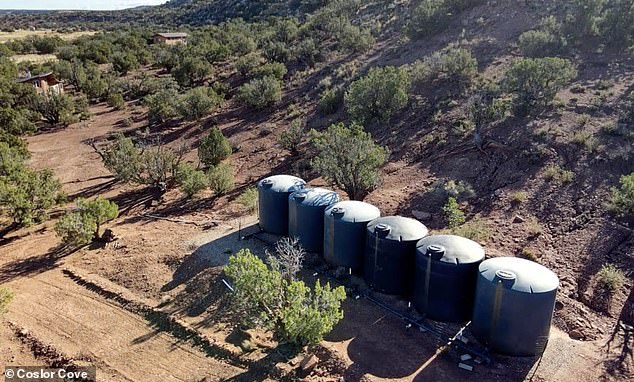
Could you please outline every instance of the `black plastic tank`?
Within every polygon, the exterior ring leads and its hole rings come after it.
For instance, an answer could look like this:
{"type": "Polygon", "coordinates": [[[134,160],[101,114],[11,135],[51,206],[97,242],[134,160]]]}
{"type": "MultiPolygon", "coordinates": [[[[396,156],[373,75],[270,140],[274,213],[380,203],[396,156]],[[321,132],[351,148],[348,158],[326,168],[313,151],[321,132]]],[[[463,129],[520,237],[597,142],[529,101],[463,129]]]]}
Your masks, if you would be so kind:
{"type": "Polygon", "coordinates": [[[428,230],[423,224],[416,220],[400,216],[379,217],[369,223],[366,229],[366,244],[364,260],[364,278],[368,286],[380,292],[405,296],[409,296],[411,291],[414,272],[416,244],[420,239],[427,235],[428,230]]]}
{"type": "Polygon", "coordinates": [[[549,269],[539,264],[525,259],[512,257],[499,257],[486,260],[480,264],[471,329],[478,340],[495,352],[515,356],[532,356],[542,354],[547,344],[559,281],[558,277],[549,269]]]}
{"type": "Polygon", "coordinates": [[[484,250],[478,243],[463,237],[451,235],[436,235],[425,237],[418,241],[416,251],[416,263],[414,280],[413,299],[414,305],[419,313],[433,320],[445,322],[461,322],[468,321],[471,317],[479,264],[484,260],[485,254],[484,250]]]}
{"type": "Polygon", "coordinates": [[[324,244],[323,252],[324,258],[329,264],[336,266],[349,268],[356,272],[360,270],[362,266],[365,247],[367,223],[381,216],[380,210],[371,204],[359,201],[343,201],[332,205],[325,210],[324,217],[324,236],[323,240],[324,244]]]}
{"type": "Polygon", "coordinates": [[[316,252],[321,252],[323,247],[324,223],[324,212],[327,207],[339,201],[339,197],[337,193],[333,191],[321,188],[310,188],[300,190],[293,193],[289,196],[288,201],[289,237],[297,237],[302,245],[307,251],[316,252]]]}
{"type": "Polygon", "coordinates": [[[276,175],[265,178],[258,183],[258,200],[259,224],[262,230],[269,233],[280,235],[288,235],[288,199],[290,194],[295,191],[304,188],[305,181],[297,177],[286,175],[276,175]]]}

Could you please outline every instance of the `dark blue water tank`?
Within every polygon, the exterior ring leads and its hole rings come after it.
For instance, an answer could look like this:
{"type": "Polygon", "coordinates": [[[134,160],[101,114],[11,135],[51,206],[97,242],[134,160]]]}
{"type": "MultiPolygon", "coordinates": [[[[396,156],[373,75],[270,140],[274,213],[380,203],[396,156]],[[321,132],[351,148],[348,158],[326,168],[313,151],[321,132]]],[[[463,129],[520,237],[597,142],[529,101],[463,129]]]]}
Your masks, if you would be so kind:
{"type": "Polygon", "coordinates": [[[324,250],[323,248],[324,259],[331,265],[350,268],[354,271],[359,271],[362,266],[365,247],[366,233],[367,223],[381,216],[380,210],[376,207],[370,204],[359,201],[342,201],[331,206],[326,209],[324,215],[324,250]]]}
{"type": "Polygon", "coordinates": [[[321,252],[323,247],[324,221],[324,210],[329,206],[339,201],[339,197],[337,193],[333,191],[321,188],[311,188],[297,191],[291,194],[288,199],[289,237],[297,237],[306,251],[317,252],[321,252]]]}
{"type": "Polygon", "coordinates": [[[411,291],[414,272],[416,244],[420,239],[427,235],[428,230],[423,224],[416,220],[399,216],[379,217],[370,222],[366,229],[366,246],[364,260],[364,278],[369,287],[384,293],[409,296],[411,291]]]}
{"type": "Polygon", "coordinates": [[[496,352],[516,356],[534,356],[542,353],[547,345],[559,281],[557,276],[549,269],[539,264],[525,259],[510,257],[499,257],[486,260],[480,264],[471,329],[478,340],[496,352]]]}
{"type": "Polygon", "coordinates": [[[262,230],[266,232],[281,235],[288,235],[288,198],[291,193],[299,189],[304,188],[305,184],[304,180],[290,175],[273,175],[258,182],[258,196],[259,224],[262,230]]]}
{"type": "Polygon", "coordinates": [[[463,237],[451,235],[436,235],[425,237],[417,242],[416,257],[416,269],[414,279],[413,301],[416,308],[421,314],[433,320],[445,322],[464,322],[470,319],[472,312],[479,264],[484,260],[485,254],[484,250],[478,243],[463,237]]]}

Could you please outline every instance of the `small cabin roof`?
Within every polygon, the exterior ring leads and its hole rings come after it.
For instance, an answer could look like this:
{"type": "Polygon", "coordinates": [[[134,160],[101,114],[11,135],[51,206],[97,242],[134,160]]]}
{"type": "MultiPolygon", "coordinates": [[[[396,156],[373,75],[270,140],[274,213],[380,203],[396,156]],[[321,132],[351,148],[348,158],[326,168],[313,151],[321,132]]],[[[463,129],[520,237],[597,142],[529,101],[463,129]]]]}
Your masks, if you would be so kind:
{"type": "Polygon", "coordinates": [[[172,33],[156,33],[155,36],[158,36],[166,38],[185,38],[189,35],[187,33],[181,32],[174,32],[172,33]]]}
{"type": "Polygon", "coordinates": [[[37,80],[43,79],[47,79],[47,82],[55,84],[60,82],[55,77],[53,73],[54,72],[48,72],[46,73],[45,73],[29,76],[22,78],[17,79],[16,82],[19,83],[31,82],[37,80]]]}

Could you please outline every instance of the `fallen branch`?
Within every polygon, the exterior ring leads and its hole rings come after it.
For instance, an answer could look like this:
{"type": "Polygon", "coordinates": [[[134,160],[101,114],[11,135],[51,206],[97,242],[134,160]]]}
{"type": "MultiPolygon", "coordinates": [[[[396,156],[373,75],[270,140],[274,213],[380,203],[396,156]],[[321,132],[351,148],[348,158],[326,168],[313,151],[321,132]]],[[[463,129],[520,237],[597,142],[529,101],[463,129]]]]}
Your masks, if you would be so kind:
{"type": "Polygon", "coordinates": [[[143,214],[142,216],[153,219],[169,221],[169,222],[185,224],[191,224],[200,227],[200,226],[204,227],[217,226],[218,224],[217,222],[209,220],[208,221],[200,222],[189,220],[170,218],[160,216],[151,214],[143,214]]]}

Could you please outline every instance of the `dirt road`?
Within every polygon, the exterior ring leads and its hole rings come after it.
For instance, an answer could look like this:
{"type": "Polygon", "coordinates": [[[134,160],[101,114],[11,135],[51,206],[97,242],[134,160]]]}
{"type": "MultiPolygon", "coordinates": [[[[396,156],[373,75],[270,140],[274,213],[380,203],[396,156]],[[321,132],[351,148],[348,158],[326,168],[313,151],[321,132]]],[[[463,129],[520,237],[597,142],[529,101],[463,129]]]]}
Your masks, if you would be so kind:
{"type": "Polygon", "coordinates": [[[177,339],[165,333],[155,331],[146,320],[123,309],[78,285],[63,275],[59,268],[35,276],[10,282],[5,285],[15,291],[17,296],[12,304],[13,308],[6,318],[17,323],[43,342],[53,344],[67,356],[76,359],[94,361],[98,369],[98,381],[186,381],[206,377],[217,380],[239,374],[243,370],[208,357],[202,352],[186,344],[179,343],[177,339]]]}

